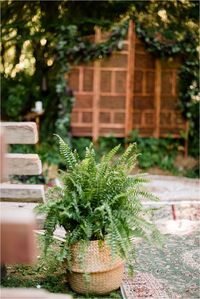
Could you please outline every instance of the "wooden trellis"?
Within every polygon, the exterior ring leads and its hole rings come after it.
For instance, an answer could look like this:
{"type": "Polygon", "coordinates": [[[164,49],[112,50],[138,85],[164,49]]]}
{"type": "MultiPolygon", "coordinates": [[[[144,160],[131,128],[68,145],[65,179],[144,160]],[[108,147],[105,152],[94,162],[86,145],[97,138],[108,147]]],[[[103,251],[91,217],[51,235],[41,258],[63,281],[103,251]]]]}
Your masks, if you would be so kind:
{"type": "MultiPolygon", "coordinates": [[[[70,86],[74,91],[76,97],[76,101],[71,115],[72,119],[71,127],[73,136],[88,136],[93,138],[93,142],[97,140],[99,136],[106,136],[125,137],[133,130],[137,129],[140,136],[148,137],[152,136],[157,138],[169,135],[176,137],[180,137],[180,133],[187,130],[187,122],[182,118],[181,113],[177,107],[178,98],[177,93],[177,74],[180,63],[177,59],[169,61],[157,59],[145,49],[144,44],[136,37],[134,24],[131,20],[129,27],[127,38],[124,42],[124,47],[122,51],[113,53],[111,57],[104,59],[100,59],[92,63],[77,66],[72,68],[69,77],[69,82],[70,86]]],[[[97,28],[93,39],[97,42],[105,40],[109,35],[97,28]]]]}

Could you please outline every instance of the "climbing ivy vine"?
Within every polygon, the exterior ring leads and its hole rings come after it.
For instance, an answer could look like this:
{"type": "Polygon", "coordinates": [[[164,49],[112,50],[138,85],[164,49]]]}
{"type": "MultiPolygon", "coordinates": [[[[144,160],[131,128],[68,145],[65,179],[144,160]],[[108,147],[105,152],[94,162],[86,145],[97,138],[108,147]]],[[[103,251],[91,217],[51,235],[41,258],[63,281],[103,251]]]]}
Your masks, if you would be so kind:
{"type": "MultiPolygon", "coordinates": [[[[199,56],[198,39],[186,32],[183,40],[179,41],[171,41],[167,40],[164,36],[155,33],[150,35],[147,28],[146,31],[138,21],[136,24],[136,31],[137,35],[144,43],[148,51],[161,58],[180,57],[181,61],[181,65],[179,71],[179,84],[178,82],[179,89],[178,94],[179,100],[178,105],[182,112],[184,117],[189,120],[190,124],[189,136],[192,139],[193,143],[191,147],[192,152],[191,153],[198,156],[198,138],[195,137],[198,136],[199,124],[199,105],[200,101],[199,82],[198,75],[199,77],[199,56]]],[[[188,138],[188,135],[183,137],[188,138]]]]}
{"type": "Polygon", "coordinates": [[[59,70],[57,77],[56,88],[56,92],[58,96],[59,100],[59,117],[56,123],[56,129],[58,133],[68,139],[70,135],[70,116],[74,100],[73,92],[68,86],[66,75],[70,70],[71,64],[85,63],[106,57],[110,56],[114,50],[121,50],[123,47],[123,42],[126,36],[128,28],[129,20],[127,19],[112,29],[109,39],[104,42],[94,43],[79,36],[76,26],[62,26],[58,39],[56,50],[57,54],[57,66],[59,70]]]}

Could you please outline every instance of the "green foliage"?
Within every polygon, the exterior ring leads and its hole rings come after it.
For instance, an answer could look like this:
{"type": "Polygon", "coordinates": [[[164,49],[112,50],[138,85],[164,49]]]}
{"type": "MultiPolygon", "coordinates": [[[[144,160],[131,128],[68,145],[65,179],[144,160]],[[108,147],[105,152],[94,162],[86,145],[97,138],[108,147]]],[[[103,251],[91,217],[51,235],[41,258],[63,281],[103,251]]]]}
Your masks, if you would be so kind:
{"type": "Polygon", "coordinates": [[[71,140],[71,147],[77,150],[78,153],[80,158],[82,159],[85,155],[85,151],[88,146],[89,148],[90,142],[91,144],[91,139],[89,138],[82,137],[78,138],[74,138],[74,136],[71,140]]]}
{"type": "Polygon", "coordinates": [[[151,167],[158,167],[164,170],[167,170],[176,174],[178,173],[178,169],[175,167],[174,162],[175,159],[179,149],[182,148],[180,142],[180,140],[176,140],[169,137],[167,138],[162,139],[150,138],[142,138],[138,136],[138,132],[137,131],[133,131],[127,141],[130,142],[136,142],[138,146],[138,149],[141,154],[138,158],[139,167],[143,169],[147,169],[151,167]]]}
{"type": "MultiPolygon", "coordinates": [[[[99,137],[98,142],[99,145],[97,150],[100,156],[111,150],[112,148],[116,146],[120,143],[120,144],[124,145],[125,140],[122,138],[118,138],[111,136],[109,137],[99,137]]],[[[119,152],[122,152],[123,150],[122,146],[119,150],[119,152]]]]}
{"type": "Polygon", "coordinates": [[[13,119],[14,120],[19,120],[19,118],[22,114],[23,109],[22,100],[22,99],[26,100],[25,99],[27,95],[26,90],[23,85],[18,85],[14,87],[12,88],[10,88],[9,95],[7,101],[6,109],[5,111],[9,118],[13,119]]]}
{"type": "Polygon", "coordinates": [[[61,134],[66,141],[70,134],[70,114],[74,100],[73,93],[68,89],[65,74],[69,72],[70,66],[79,63],[84,63],[107,57],[115,50],[119,50],[124,46],[122,42],[127,32],[128,18],[133,18],[136,24],[137,36],[145,43],[147,50],[159,57],[169,58],[179,56],[182,62],[179,78],[179,92],[180,106],[185,117],[190,121],[189,147],[191,155],[198,156],[200,151],[195,150],[198,146],[199,115],[198,56],[198,44],[199,40],[198,29],[198,16],[199,1],[193,1],[100,1],[96,3],[92,1],[51,1],[51,4],[47,1],[10,1],[2,1],[2,71],[5,83],[2,87],[3,93],[2,110],[6,117],[17,120],[32,108],[34,101],[43,100],[46,112],[43,117],[42,126],[42,136],[46,138],[47,132],[61,134]],[[97,44],[89,41],[83,37],[94,33],[95,25],[107,30],[113,28],[109,39],[103,43],[97,44]],[[34,87],[30,88],[23,80],[19,86],[17,76],[23,73],[30,77],[34,87]],[[16,81],[16,90],[10,85],[11,81],[16,81]],[[28,61],[28,65],[19,69],[19,65],[28,61]],[[33,94],[36,89],[37,94],[33,94]]]}
{"type": "Polygon", "coordinates": [[[101,158],[100,162],[96,162],[96,154],[92,144],[86,149],[85,157],[81,160],[76,151],[72,151],[70,147],[59,137],[59,142],[61,155],[64,159],[67,171],[61,171],[60,177],[61,181],[61,185],[50,189],[47,203],[41,205],[37,210],[41,213],[45,213],[46,217],[45,222],[45,249],[47,250],[53,241],[53,234],[57,224],[66,230],[65,243],[61,245],[60,251],[58,257],[61,261],[67,259],[70,266],[70,249],[73,244],[80,242],[82,250],[91,240],[106,240],[111,247],[113,257],[119,255],[124,259],[128,260],[132,246],[132,237],[139,237],[156,241],[160,240],[160,234],[154,225],[147,220],[148,210],[141,204],[141,199],[157,200],[156,197],[146,191],[143,185],[146,179],[136,176],[132,177],[128,176],[135,164],[137,157],[135,144],[130,144],[123,154],[114,159],[119,150],[120,145],[115,147],[101,158]]]}
{"type": "Polygon", "coordinates": [[[33,86],[30,76],[23,73],[18,75],[17,75],[15,79],[8,77],[3,76],[1,77],[2,99],[1,105],[2,113],[2,118],[11,120],[16,121],[20,121],[27,111],[27,110],[31,108],[34,101],[38,99],[38,93],[37,86],[33,86]]]}
{"type": "Polygon", "coordinates": [[[190,178],[200,178],[200,174],[199,163],[197,163],[197,165],[191,169],[188,169],[185,175],[190,178]]]}

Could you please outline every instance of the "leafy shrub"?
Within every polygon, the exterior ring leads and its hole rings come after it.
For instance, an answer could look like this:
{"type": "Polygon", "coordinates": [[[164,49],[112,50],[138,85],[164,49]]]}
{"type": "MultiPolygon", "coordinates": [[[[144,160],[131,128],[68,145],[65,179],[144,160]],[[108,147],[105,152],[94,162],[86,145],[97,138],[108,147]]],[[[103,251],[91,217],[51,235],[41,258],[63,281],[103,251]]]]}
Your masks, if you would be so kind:
{"type": "Polygon", "coordinates": [[[23,115],[33,107],[33,103],[38,99],[38,88],[35,82],[33,82],[32,77],[22,73],[19,74],[17,74],[15,78],[8,77],[2,76],[1,81],[3,93],[2,94],[2,101],[1,105],[3,118],[16,121],[22,120],[23,115]]]}
{"type": "MultiPolygon", "coordinates": [[[[100,155],[104,154],[120,143],[120,144],[124,145],[124,138],[118,138],[111,136],[107,137],[99,137],[98,142],[99,146],[98,151],[100,155]]],[[[118,150],[122,152],[122,149],[121,148],[118,150]]]]}
{"type": "Polygon", "coordinates": [[[174,161],[178,152],[179,148],[183,149],[180,143],[180,140],[173,139],[169,137],[164,139],[148,138],[142,138],[138,136],[138,132],[137,131],[133,131],[130,138],[126,141],[132,142],[136,142],[138,146],[138,149],[141,154],[138,158],[139,166],[140,167],[144,169],[148,169],[148,168],[156,166],[164,170],[168,170],[174,172],[175,175],[178,171],[174,165],[174,161]]]}

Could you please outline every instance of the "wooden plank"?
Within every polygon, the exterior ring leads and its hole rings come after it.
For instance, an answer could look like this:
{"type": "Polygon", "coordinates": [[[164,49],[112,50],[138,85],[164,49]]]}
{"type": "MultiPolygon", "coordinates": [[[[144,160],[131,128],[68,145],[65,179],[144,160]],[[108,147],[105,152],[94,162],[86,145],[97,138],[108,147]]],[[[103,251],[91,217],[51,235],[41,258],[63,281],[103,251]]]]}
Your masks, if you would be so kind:
{"type": "Polygon", "coordinates": [[[118,129],[124,129],[125,124],[124,126],[124,124],[114,123],[101,123],[99,127],[102,128],[118,129]]]}
{"type": "MultiPolygon", "coordinates": [[[[114,71],[127,71],[127,68],[123,67],[115,67],[114,65],[114,71]]],[[[109,67],[105,66],[103,67],[102,65],[101,70],[112,71],[113,71],[113,67],[109,67]]],[[[94,70],[95,67],[96,66],[92,67],[87,66],[87,70],[94,70]]],[[[76,66],[78,67],[73,67],[73,69],[77,69],[78,71],[80,68],[80,66],[76,66]]],[[[152,72],[152,69],[148,69],[151,70],[152,72]]],[[[120,53],[118,52],[117,52],[118,54],[120,53]]],[[[121,54],[121,51],[120,52],[121,54]]]]}
{"type": "MultiPolygon", "coordinates": [[[[73,132],[72,136],[81,137],[92,137],[92,133],[87,133],[87,134],[84,132],[77,132],[75,133],[73,132]]],[[[114,133],[114,135],[117,139],[117,137],[122,138],[124,137],[124,132],[122,133],[114,133]]],[[[101,133],[101,136],[108,137],[112,136],[111,135],[110,133],[101,133]]],[[[75,126],[74,127],[75,129],[75,126]]]]}
{"type": "MultiPolygon", "coordinates": [[[[76,112],[76,113],[80,111],[81,112],[91,112],[93,111],[89,108],[82,108],[78,109],[80,108],[76,108],[72,110],[74,111],[72,112],[76,112]]],[[[107,113],[113,112],[108,108],[101,108],[101,112],[109,112],[107,113]]],[[[124,112],[126,111],[123,109],[114,109],[113,111],[114,113],[119,112],[125,113],[124,112]]],[[[149,111],[154,111],[151,109],[149,109],[149,111]]],[[[140,110],[136,110],[136,111],[140,112],[140,110]]],[[[148,111],[147,109],[144,111],[148,111]]]]}
{"type": "Polygon", "coordinates": [[[49,292],[45,290],[41,290],[34,288],[2,288],[1,291],[1,298],[4,299],[73,299],[71,295],[65,294],[49,293],[49,292]]]}
{"type": "MultiPolygon", "coordinates": [[[[100,77],[101,73],[100,64],[100,60],[96,60],[94,63],[94,71],[93,84],[93,88],[95,91],[93,98],[93,127],[92,134],[93,142],[96,143],[98,139],[99,135],[99,110],[100,92],[100,77]]],[[[97,43],[101,41],[101,29],[97,27],[95,29],[95,42],[97,43]]]]}
{"type": "Polygon", "coordinates": [[[28,210],[32,211],[35,215],[36,224],[36,228],[39,229],[43,229],[44,227],[44,225],[45,215],[43,215],[35,214],[34,209],[38,204],[39,203],[27,202],[21,202],[17,201],[19,202],[1,202],[0,207],[1,205],[1,209],[5,208],[9,208],[9,210],[11,210],[15,211],[17,208],[20,212],[20,210],[28,210]]]}
{"type": "Polygon", "coordinates": [[[112,92],[100,92],[100,95],[105,96],[120,96],[125,97],[126,96],[126,92],[122,93],[112,92]]]}
{"type": "Polygon", "coordinates": [[[83,66],[80,66],[79,69],[79,93],[82,93],[83,92],[83,88],[84,74],[84,70],[83,66]]]}
{"type": "MultiPolygon", "coordinates": [[[[119,128],[124,128],[124,124],[114,123],[100,123],[99,126],[99,128],[103,128],[101,127],[114,129],[119,128]]],[[[74,123],[74,127],[81,128],[90,128],[92,127],[92,123],[74,123]]]]}
{"type": "MultiPolygon", "coordinates": [[[[116,78],[115,72],[114,69],[111,73],[111,89],[110,96],[116,95],[120,95],[119,94],[115,92],[116,88],[115,84],[116,78]]],[[[102,95],[103,95],[102,91],[101,94],[102,95]]]]}
{"type": "Polygon", "coordinates": [[[35,225],[35,219],[34,215],[31,211],[27,211],[16,209],[15,211],[3,208],[5,209],[1,209],[0,221],[1,243],[1,264],[31,264],[36,262],[36,241],[34,233],[35,225]]]}
{"type": "Polygon", "coordinates": [[[177,76],[176,71],[177,70],[173,71],[172,76],[172,95],[174,96],[178,95],[176,94],[176,90],[177,78],[176,80],[177,76]]]}
{"type": "Polygon", "coordinates": [[[26,184],[28,185],[20,184],[8,184],[4,183],[6,184],[0,184],[0,195],[1,201],[20,202],[35,202],[39,203],[44,202],[45,198],[44,191],[44,186],[42,185],[32,185],[26,184]]]}
{"type": "Polygon", "coordinates": [[[6,136],[6,142],[9,144],[36,144],[38,141],[38,132],[36,124],[33,122],[2,122],[1,124],[5,130],[6,136]]]}
{"type": "Polygon", "coordinates": [[[146,94],[146,84],[147,86],[146,81],[146,77],[147,75],[146,70],[143,69],[142,74],[142,79],[143,77],[142,84],[142,96],[145,96],[146,94]]]}
{"type": "Polygon", "coordinates": [[[133,115],[132,111],[133,107],[133,96],[134,98],[133,91],[134,72],[135,58],[135,27],[133,21],[131,20],[129,24],[128,37],[128,41],[129,45],[128,47],[129,51],[128,56],[127,75],[126,90],[126,105],[125,112],[126,110],[125,125],[125,136],[127,137],[131,131],[133,127],[133,115]]]}
{"type": "Polygon", "coordinates": [[[159,138],[160,136],[160,108],[161,102],[160,104],[161,98],[161,63],[159,59],[156,59],[155,66],[155,126],[154,137],[159,138]]]}
{"type": "Polygon", "coordinates": [[[38,155],[36,154],[6,154],[6,165],[8,170],[8,174],[17,175],[38,175],[42,173],[42,165],[38,155]]]}
{"type": "Polygon", "coordinates": [[[26,299],[24,298],[31,299],[46,299],[47,297],[46,298],[47,293],[46,290],[39,290],[35,288],[2,288],[1,291],[1,298],[6,299],[26,299]]]}
{"type": "Polygon", "coordinates": [[[92,126],[92,122],[88,123],[82,122],[78,123],[80,122],[75,122],[77,123],[74,122],[71,123],[75,125],[73,126],[79,128],[85,127],[86,128],[91,128],[92,126]]]}

